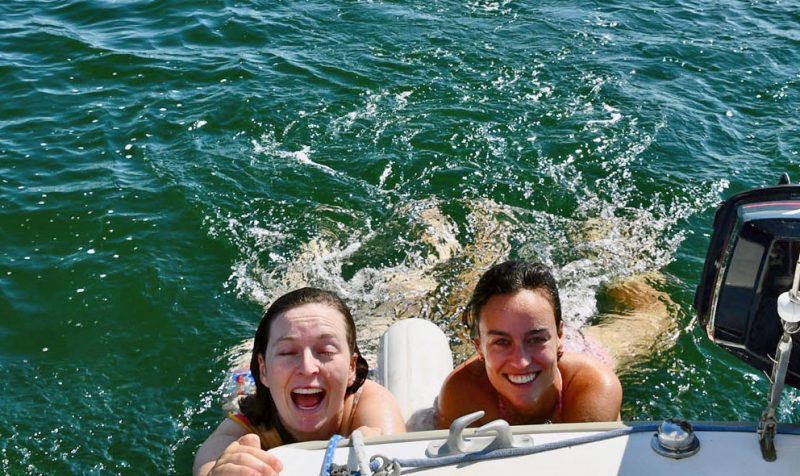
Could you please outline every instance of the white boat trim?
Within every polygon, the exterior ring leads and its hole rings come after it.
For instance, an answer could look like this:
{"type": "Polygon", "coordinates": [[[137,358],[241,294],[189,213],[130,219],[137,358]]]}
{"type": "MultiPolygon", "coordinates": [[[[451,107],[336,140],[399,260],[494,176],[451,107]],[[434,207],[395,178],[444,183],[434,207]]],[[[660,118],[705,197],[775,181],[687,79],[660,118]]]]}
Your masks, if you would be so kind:
{"type": "MultiPolygon", "coordinates": [[[[683,459],[672,459],[660,455],[651,448],[652,431],[645,431],[585,444],[532,454],[418,469],[404,468],[413,474],[436,475],[446,474],[469,475],[489,474],[507,471],[528,473],[535,467],[537,474],[565,474],[674,476],[676,470],[684,474],[735,475],[796,475],[800,466],[800,425],[783,425],[781,429],[791,431],[795,434],[778,434],[775,441],[778,457],[776,462],[768,462],[762,459],[753,423],[732,423],[727,425],[748,431],[697,431],[700,448],[696,455],[683,459]]],[[[449,435],[446,429],[397,435],[366,438],[366,453],[371,456],[380,455],[399,460],[429,459],[425,456],[426,447],[433,441],[446,439],[449,435]]],[[[640,427],[654,428],[654,422],[635,422],[627,424],[617,423],[554,424],[512,427],[513,434],[531,434],[535,445],[543,446],[583,436],[598,435],[609,430],[640,427]]],[[[280,447],[272,450],[284,463],[284,474],[319,474],[325,452],[326,442],[304,442],[280,447]]],[[[350,441],[342,440],[333,455],[333,463],[345,466],[350,458],[350,441]]]]}

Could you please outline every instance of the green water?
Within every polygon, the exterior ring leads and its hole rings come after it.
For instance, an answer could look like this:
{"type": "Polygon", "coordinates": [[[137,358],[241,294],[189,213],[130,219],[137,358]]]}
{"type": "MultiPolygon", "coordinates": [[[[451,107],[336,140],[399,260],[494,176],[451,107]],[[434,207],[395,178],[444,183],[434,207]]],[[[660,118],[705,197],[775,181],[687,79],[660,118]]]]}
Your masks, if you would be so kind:
{"type": "MultiPolygon", "coordinates": [[[[411,294],[393,295],[386,276],[416,273],[436,285],[420,314],[445,326],[454,319],[438,302],[475,258],[459,254],[431,265],[424,210],[439,210],[464,253],[482,231],[497,229],[495,242],[509,245],[504,255],[542,260],[553,266],[560,279],[567,319],[577,327],[604,310],[603,284],[641,272],[660,271],[668,278],[662,287],[678,305],[679,331],[673,347],[638,363],[624,377],[624,419],[659,419],[674,416],[707,420],[756,420],[766,399],[767,379],[710,344],[691,307],[717,202],[736,192],[773,183],[784,170],[799,181],[800,123],[800,14],[794,1],[593,2],[517,1],[107,1],[3,2],[0,10],[0,336],[0,474],[189,474],[194,451],[220,420],[223,378],[239,343],[253,334],[264,305],[293,283],[304,282],[337,290],[353,304],[361,327],[368,330],[377,303],[415,300],[411,294]],[[599,218],[611,231],[602,243],[575,242],[574,229],[599,218]]],[[[787,391],[781,419],[798,422],[798,394],[787,391]]]]}

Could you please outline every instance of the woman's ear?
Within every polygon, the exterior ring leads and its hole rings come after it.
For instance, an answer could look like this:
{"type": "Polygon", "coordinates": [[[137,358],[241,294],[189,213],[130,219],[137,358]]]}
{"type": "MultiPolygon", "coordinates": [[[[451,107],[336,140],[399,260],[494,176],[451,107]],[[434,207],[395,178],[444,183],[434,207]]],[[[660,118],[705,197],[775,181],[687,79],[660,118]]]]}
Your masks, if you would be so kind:
{"type": "Polygon", "coordinates": [[[557,335],[558,336],[557,343],[557,358],[559,361],[564,352],[563,348],[564,340],[564,325],[563,320],[559,325],[557,335]]]}
{"type": "Polygon", "coordinates": [[[474,346],[477,353],[482,360],[484,356],[481,347],[480,342],[480,338],[476,338],[478,337],[472,339],[473,346],[474,346]]]}
{"type": "Polygon", "coordinates": [[[266,365],[265,360],[263,355],[258,355],[259,373],[259,379],[265,387],[269,388],[267,377],[266,365]]]}
{"type": "Polygon", "coordinates": [[[354,384],[356,377],[356,373],[358,357],[358,353],[354,353],[351,359],[349,376],[348,379],[348,388],[354,384]]]}

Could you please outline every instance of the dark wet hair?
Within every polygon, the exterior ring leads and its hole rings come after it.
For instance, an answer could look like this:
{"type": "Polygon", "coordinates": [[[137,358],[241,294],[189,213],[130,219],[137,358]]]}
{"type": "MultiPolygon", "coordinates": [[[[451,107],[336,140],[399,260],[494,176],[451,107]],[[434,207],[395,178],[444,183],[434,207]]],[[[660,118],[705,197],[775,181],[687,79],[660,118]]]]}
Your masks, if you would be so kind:
{"type": "Polygon", "coordinates": [[[492,296],[500,294],[510,294],[523,289],[540,292],[549,302],[553,308],[557,329],[561,324],[562,320],[560,299],[556,282],[548,267],[540,263],[510,260],[493,266],[482,275],[461,317],[462,322],[469,331],[470,335],[473,339],[480,337],[478,330],[481,312],[484,306],[492,296]]]}
{"type": "Polygon", "coordinates": [[[356,370],[356,377],[353,383],[345,390],[347,395],[356,392],[365,381],[368,371],[368,364],[357,347],[355,323],[350,310],[341,298],[333,292],[311,287],[305,287],[285,294],[274,301],[265,313],[256,331],[250,366],[251,373],[255,381],[256,391],[254,395],[247,396],[240,401],[239,406],[241,411],[253,425],[264,424],[267,428],[274,427],[279,431],[284,442],[295,441],[282,426],[279,420],[276,407],[268,388],[261,382],[258,355],[264,356],[269,339],[271,324],[277,316],[297,307],[307,304],[322,304],[327,305],[341,313],[345,320],[348,346],[351,354],[357,355],[356,370]]]}

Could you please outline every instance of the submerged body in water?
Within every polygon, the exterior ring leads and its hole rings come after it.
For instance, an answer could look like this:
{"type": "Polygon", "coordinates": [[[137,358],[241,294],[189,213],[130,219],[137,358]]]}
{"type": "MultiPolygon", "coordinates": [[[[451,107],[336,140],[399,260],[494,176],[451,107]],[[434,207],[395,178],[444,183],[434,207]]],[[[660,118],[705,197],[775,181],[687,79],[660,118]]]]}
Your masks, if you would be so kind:
{"type": "MultiPolygon", "coordinates": [[[[515,211],[489,200],[467,202],[472,227],[471,240],[464,245],[459,241],[457,227],[433,201],[418,204],[411,212],[418,221],[420,230],[419,241],[425,244],[430,252],[409,264],[366,271],[350,279],[363,289],[363,281],[370,281],[372,299],[358,303],[358,314],[367,317],[360,325],[365,356],[373,368],[375,364],[377,340],[393,322],[410,317],[422,317],[447,327],[457,362],[466,359],[474,352],[472,345],[456,323],[481,274],[492,265],[508,258],[513,252],[510,238],[513,233],[515,211]],[[455,276],[442,283],[447,272],[455,276]]],[[[669,296],[656,288],[665,279],[656,271],[601,282],[595,292],[604,294],[612,304],[608,311],[595,314],[584,324],[568,317],[571,310],[565,308],[564,347],[566,351],[591,355],[619,372],[655,351],[667,348],[672,344],[676,325],[676,307],[669,296]]],[[[325,270],[328,263],[340,260],[343,252],[325,237],[309,240],[291,264],[287,266],[280,279],[264,284],[282,291],[320,282],[320,277],[314,275],[315,271],[325,270]]],[[[603,240],[602,228],[591,222],[578,227],[570,236],[572,240],[587,242],[603,240]]],[[[580,260],[583,267],[591,267],[592,261],[602,261],[603,246],[580,260]]],[[[234,357],[252,348],[248,341],[230,352],[234,357]]],[[[338,291],[347,296],[352,294],[341,288],[350,283],[340,283],[338,291]]]]}
{"type": "MultiPolygon", "coordinates": [[[[690,294],[700,274],[713,208],[724,194],[775,181],[776,171],[795,170],[798,151],[797,33],[800,23],[794,2],[640,2],[629,8],[602,2],[421,1],[289,2],[276,2],[114,2],[1,2],[4,110],[0,157],[0,230],[5,231],[0,266],[0,402],[0,474],[128,473],[184,473],[202,439],[219,422],[218,399],[228,351],[251,333],[260,310],[284,292],[296,265],[298,282],[335,290],[357,309],[359,329],[375,328],[361,348],[374,360],[376,337],[394,320],[415,315],[436,323],[449,335],[457,361],[468,357],[454,322],[479,273],[507,256],[544,262],[554,270],[564,294],[566,332],[587,333],[613,313],[629,318],[608,294],[618,283],[662,270],[667,284],[644,281],[677,301],[680,344],[622,372],[624,419],[659,419],[673,416],[678,403],[687,417],[709,420],[757,419],[763,409],[752,402],[767,390],[767,378],[732,359],[707,359],[715,350],[692,319],[690,294]],[[600,241],[578,238],[581,226],[594,218],[613,225],[600,241]],[[438,256],[427,237],[452,245],[449,258],[438,256]]],[[[619,339],[604,344],[608,354],[629,336],[622,325],[619,339]]]]}

